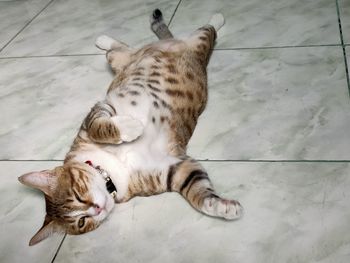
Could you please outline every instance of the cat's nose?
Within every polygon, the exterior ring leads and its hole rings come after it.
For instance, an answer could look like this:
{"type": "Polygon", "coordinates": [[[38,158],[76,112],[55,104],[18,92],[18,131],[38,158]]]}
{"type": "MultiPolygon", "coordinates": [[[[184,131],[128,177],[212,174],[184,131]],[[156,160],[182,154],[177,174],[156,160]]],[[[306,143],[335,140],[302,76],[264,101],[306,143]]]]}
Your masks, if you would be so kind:
{"type": "Polygon", "coordinates": [[[95,210],[95,211],[97,215],[101,213],[104,208],[102,208],[98,205],[96,205],[94,206],[95,210]]]}

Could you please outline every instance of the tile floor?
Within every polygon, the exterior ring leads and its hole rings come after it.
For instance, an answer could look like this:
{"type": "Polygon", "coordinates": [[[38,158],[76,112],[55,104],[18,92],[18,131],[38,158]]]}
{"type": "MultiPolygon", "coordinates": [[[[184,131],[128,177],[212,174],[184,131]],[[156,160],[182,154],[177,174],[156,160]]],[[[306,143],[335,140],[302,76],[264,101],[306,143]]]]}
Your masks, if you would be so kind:
{"type": "Polygon", "coordinates": [[[243,0],[162,0],[0,0],[0,161],[1,176],[0,181],[0,262],[59,262],[303,262],[350,262],[350,111],[349,80],[345,60],[350,61],[350,0],[243,0]],[[201,119],[189,146],[189,153],[203,162],[219,192],[227,197],[239,199],[246,209],[244,218],[233,223],[206,217],[196,212],[178,196],[170,193],[148,198],[136,198],[127,203],[118,205],[109,218],[97,231],[81,236],[55,236],[33,247],[27,247],[29,239],[41,225],[45,210],[42,195],[19,184],[16,178],[25,172],[53,167],[62,160],[84,116],[95,101],[102,97],[112,78],[102,53],[93,46],[97,35],[108,34],[137,47],[156,39],[148,28],[148,16],[155,7],[161,8],[175,35],[183,36],[205,23],[214,12],[222,12],[227,20],[220,34],[209,67],[209,104],[201,119]]]}

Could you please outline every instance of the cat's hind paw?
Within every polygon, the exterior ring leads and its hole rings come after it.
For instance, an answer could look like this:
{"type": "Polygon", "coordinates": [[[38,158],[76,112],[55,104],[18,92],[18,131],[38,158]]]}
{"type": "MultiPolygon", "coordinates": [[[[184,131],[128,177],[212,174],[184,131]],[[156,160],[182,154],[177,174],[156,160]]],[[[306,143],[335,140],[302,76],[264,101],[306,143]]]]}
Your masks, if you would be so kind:
{"type": "Polygon", "coordinates": [[[224,25],[225,21],[223,14],[219,13],[217,13],[213,15],[210,20],[208,24],[212,25],[215,29],[218,32],[220,28],[224,25]]]}
{"type": "Polygon", "coordinates": [[[228,200],[216,197],[208,197],[204,200],[203,207],[203,212],[209,215],[223,218],[227,220],[234,220],[240,218],[243,214],[243,208],[239,202],[235,200],[228,200]]]}
{"type": "Polygon", "coordinates": [[[105,35],[102,35],[98,37],[95,42],[95,45],[100,49],[108,51],[112,49],[112,46],[115,41],[114,39],[110,37],[105,35]]]}

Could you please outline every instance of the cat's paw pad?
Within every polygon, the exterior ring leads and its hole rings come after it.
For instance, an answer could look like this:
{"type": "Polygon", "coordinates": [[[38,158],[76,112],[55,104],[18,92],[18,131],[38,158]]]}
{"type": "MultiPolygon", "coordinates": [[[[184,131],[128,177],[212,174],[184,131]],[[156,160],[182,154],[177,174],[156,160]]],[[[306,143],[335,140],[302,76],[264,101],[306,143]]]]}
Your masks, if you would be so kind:
{"type": "Polygon", "coordinates": [[[114,39],[105,35],[101,35],[96,39],[95,44],[97,47],[103,50],[105,50],[107,51],[112,49],[112,45],[115,41],[114,39]]]}
{"type": "Polygon", "coordinates": [[[217,13],[213,15],[210,20],[209,23],[211,25],[215,28],[216,31],[220,31],[218,30],[224,25],[225,21],[224,17],[221,13],[217,13]]]}
{"type": "Polygon", "coordinates": [[[111,118],[117,127],[120,133],[120,137],[122,142],[130,142],[136,139],[142,135],[144,128],[142,122],[129,116],[115,116],[111,118]]]}
{"type": "Polygon", "coordinates": [[[204,200],[203,209],[203,211],[210,215],[218,217],[221,217],[228,220],[232,220],[240,218],[243,214],[243,208],[239,202],[235,200],[228,200],[215,197],[209,197],[204,200]]]}

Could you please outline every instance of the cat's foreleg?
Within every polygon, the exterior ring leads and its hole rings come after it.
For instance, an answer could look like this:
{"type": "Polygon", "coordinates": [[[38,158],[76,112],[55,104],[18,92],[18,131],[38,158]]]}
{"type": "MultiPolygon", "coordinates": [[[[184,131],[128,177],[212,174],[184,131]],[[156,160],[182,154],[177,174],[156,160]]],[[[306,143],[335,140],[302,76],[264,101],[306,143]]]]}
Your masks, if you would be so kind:
{"type": "Polygon", "coordinates": [[[193,207],[201,212],[210,216],[223,218],[229,220],[237,219],[241,217],[243,209],[239,202],[235,200],[230,200],[219,197],[214,190],[207,173],[199,163],[193,160],[185,160],[178,164],[171,166],[168,173],[167,184],[168,191],[175,191],[180,193],[193,207]]]}
{"type": "Polygon", "coordinates": [[[140,120],[135,119],[130,116],[121,116],[117,115],[116,110],[109,104],[105,102],[99,102],[94,106],[89,114],[86,118],[83,124],[82,128],[87,131],[88,137],[95,142],[100,143],[120,144],[120,143],[133,141],[139,137],[143,132],[144,127],[140,120]]]}
{"type": "Polygon", "coordinates": [[[130,47],[126,44],[120,41],[118,41],[114,39],[111,37],[105,35],[101,35],[96,39],[95,44],[99,49],[107,51],[114,49],[125,50],[130,50],[130,47]]]}
{"type": "Polygon", "coordinates": [[[152,14],[150,18],[150,21],[151,29],[156,35],[160,40],[173,38],[173,36],[168,27],[164,22],[162,13],[159,9],[155,9],[152,14]]]}

